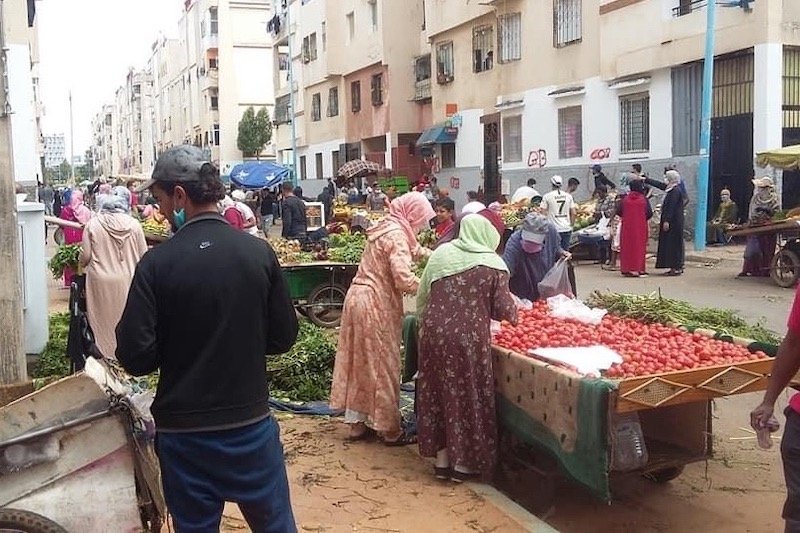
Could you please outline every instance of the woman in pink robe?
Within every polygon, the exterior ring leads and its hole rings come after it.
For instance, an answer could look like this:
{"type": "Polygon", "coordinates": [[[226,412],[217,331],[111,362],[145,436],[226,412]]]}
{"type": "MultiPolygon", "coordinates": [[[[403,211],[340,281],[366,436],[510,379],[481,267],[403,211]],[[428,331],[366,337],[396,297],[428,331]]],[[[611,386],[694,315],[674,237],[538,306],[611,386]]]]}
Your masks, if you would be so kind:
{"type": "Polygon", "coordinates": [[[623,276],[630,277],[638,277],[646,274],[646,255],[647,251],[648,227],[647,221],[652,217],[652,209],[644,193],[644,183],[640,180],[632,180],[630,184],[631,191],[623,199],[617,212],[622,218],[620,241],[620,269],[623,276]]]}
{"type": "MultiPolygon", "coordinates": [[[[78,189],[71,190],[70,203],[61,210],[60,217],[65,220],[85,225],[92,216],[92,211],[85,205],[83,192],[78,189]]],[[[83,236],[83,229],[64,227],[63,230],[65,244],[81,244],[83,236]]],[[[70,287],[74,273],[72,269],[66,268],[64,271],[64,287],[70,287]]]]}
{"type": "Polygon", "coordinates": [[[402,431],[399,407],[400,381],[400,352],[403,311],[403,294],[416,294],[420,282],[412,270],[413,259],[425,253],[416,240],[417,233],[428,227],[435,214],[429,202],[422,193],[410,192],[391,202],[388,217],[367,232],[367,244],[358,270],[345,299],[334,371],[330,403],[334,409],[345,409],[345,422],[350,424],[350,439],[362,439],[372,431],[379,433],[387,444],[409,444],[402,431]]]}

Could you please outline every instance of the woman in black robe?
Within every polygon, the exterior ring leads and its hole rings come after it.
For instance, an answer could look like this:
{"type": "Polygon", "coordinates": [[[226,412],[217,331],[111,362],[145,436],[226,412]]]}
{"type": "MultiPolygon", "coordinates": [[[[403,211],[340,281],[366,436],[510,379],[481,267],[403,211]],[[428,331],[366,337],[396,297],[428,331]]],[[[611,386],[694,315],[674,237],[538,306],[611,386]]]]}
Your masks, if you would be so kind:
{"type": "Polygon", "coordinates": [[[684,194],[680,186],[681,177],[677,171],[670,169],[665,175],[667,185],[665,197],[662,204],[656,267],[660,269],[665,268],[670,269],[663,275],[676,276],[683,274],[684,259],[685,253],[683,236],[684,226],[684,194]]]}

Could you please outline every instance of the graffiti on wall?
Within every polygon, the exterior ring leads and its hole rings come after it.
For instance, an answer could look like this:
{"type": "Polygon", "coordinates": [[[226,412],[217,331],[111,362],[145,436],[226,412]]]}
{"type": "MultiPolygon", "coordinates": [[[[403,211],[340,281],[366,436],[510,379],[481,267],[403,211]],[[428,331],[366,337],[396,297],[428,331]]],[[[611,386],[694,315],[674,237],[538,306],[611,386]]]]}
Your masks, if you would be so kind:
{"type": "Polygon", "coordinates": [[[598,148],[593,150],[590,155],[590,160],[601,160],[608,159],[611,154],[611,150],[608,146],[604,148],[598,148]]]}
{"type": "Polygon", "coordinates": [[[539,149],[530,151],[528,158],[528,167],[535,168],[544,168],[547,164],[547,153],[545,149],[539,149]]]}

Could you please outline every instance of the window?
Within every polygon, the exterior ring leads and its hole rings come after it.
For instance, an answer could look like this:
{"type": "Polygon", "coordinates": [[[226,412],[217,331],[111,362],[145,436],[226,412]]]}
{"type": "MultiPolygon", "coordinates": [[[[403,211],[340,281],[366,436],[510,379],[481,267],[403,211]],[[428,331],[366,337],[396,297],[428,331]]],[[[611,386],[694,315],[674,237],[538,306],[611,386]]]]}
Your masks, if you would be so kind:
{"type": "Polygon", "coordinates": [[[321,32],[322,50],[325,51],[326,49],[327,40],[326,23],[325,21],[322,21],[321,26],[321,32]]]}
{"type": "Polygon", "coordinates": [[[321,93],[314,93],[312,96],[312,121],[321,121],[321,93]]]}
{"type": "Polygon", "coordinates": [[[441,145],[441,168],[456,168],[456,152],[454,143],[446,143],[441,145]]]}
{"type": "Polygon", "coordinates": [[[558,109],[559,154],[560,159],[576,158],[582,156],[582,110],[581,106],[575,106],[558,109]]]}
{"type": "Polygon", "coordinates": [[[371,101],[373,106],[379,106],[383,104],[383,93],[382,74],[374,74],[371,79],[371,101]]]}
{"type": "Polygon", "coordinates": [[[500,16],[498,20],[498,37],[499,61],[503,63],[520,60],[521,58],[521,13],[513,13],[500,16]]]}
{"type": "Polygon", "coordinates": [[[553,32],[554,46],[558,48],[566,46],[570,44],[580,42],[582,37],[581,30],[581,18],[582,0],[554,0],[553,23],[553,32]]]}
{"type": "Polygon", "coordinates": [[[218,58],[214,57],[210,58],[209,59],[209,69],[218,69],[218,58]]]}
{"type": "Polygon", "coordinates": [[[473,68],[474,72],[481,72],[490,70],[493,66],[493,59],[494,35],[493,26],[480,26],[473,29],[473,68]]]}
{"type": "Polygon", "coordinates": [[[209,7],[210,29],[210,35],[218,35],[218,7],[209,7]]]}
{"type": "Polygon", "coordinates": [[[368,0],[370,16],[371,28],[372,32],[377,31],[378,27],[378,11],[377,0],[368,0]]]}
{"type": "Polygon", "coordinates": [[[339,152],[340,151],[336,150],[331,152],[331,163],[332,163],[331,167],[333,170],[333,172],[335,175],[340,165],[339,164],[339,152]]]}
{"type": "Polygon", "coordinates": [[[211,96],[210,99],[210,109],[213,110],[217,110],[218,108],[218,96],[211,96]]]}
{"type": "Polygon", "coordinates": [[[502,126],[503,140],[502,144],[503,150],[503,162],[522,162],[522,119],[521,115],[517,115],[503,118],[502,126]]]}
{"type": "Polygon", "coordinates": [[[339,112],[338,99],[338,87],[333,87],[329,89],[328,110],[327,117],[334,117],[338,116],[339,112]]]}
{"type": "Polygon", "coordinates": [[[361,110],[361,86],[360,81],[353,81],[351,84],[351,110],[354,114],[361,110]]]}
{"type": "Polygon", "coordinates": [[[220,146],[220,126],[218,123],[214,123],[216,124],[213,124],[213,144],[216,146],[220,146]]]}
{"type": "Polygon", "coordinates": [[[299,160],[300,170],[300,179],[306,181],[307,177],[306,156],[300,156],[299,160]]]}
{"type": "Polygon", "coordinates": [[[431,76],[431,58],[429,54],[424,56],[418,57],[415,60],[415,65],[414,69],[415,73],[415,81],[418,82],[429,80],[431,76]]]}
{"type": "Polygon", "coordinates": [[[289,95],[278,97],[275,102],[274,119],[277,124],[286,124],[290,123],[290,99],[289,95]]]}
{"type": "Polygon", "coordinates": [[[315,161],[316,179],[323,179],[323,154],[318,152],[315,156],[315,161]]]}
{"type": "Polygon", "coordinates": [[[303,39],[302,50],[302,56],[304,64],[309,62],[317,59],[317,40],[316,33],[313,33],[303,39]]]}
{"type": "Polygon", "coordinates": [[[352,42],[355,37],[355,23],[354,14],[355,13],[351,12],[346,15],[346,19],[348,31],[348,43],[352,42]]]}
{"type": "Polygon", "coordinates": [[[649,93],[640,93],[631,95],[620,97],[621,153],[626,153],[647,152],[649,149],[649,93]]]}
{"type": "Polygon", "coordinates": [[[453,42],[451,41],[437,45],[436,59],[437,65],[437,82],[440,84],[444,84],[453,81],[454,77],[454,63],[453,42]]]}

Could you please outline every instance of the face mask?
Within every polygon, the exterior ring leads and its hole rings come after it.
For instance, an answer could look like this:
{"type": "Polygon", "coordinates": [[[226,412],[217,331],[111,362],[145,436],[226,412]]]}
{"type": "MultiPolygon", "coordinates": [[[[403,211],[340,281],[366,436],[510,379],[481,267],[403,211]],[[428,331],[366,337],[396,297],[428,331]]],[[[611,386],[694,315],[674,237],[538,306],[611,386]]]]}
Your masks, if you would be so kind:
{"type": "Polygon", "coordinates": [[[173,224],[176,230],[180,229],[186,222],[186,218],[185,211],[183,208],[178,211],[173,211],[173,224]]]}

